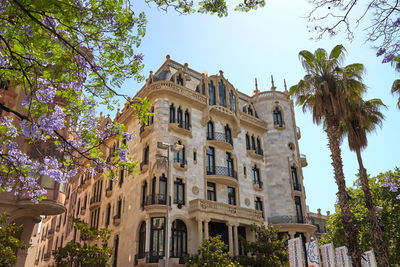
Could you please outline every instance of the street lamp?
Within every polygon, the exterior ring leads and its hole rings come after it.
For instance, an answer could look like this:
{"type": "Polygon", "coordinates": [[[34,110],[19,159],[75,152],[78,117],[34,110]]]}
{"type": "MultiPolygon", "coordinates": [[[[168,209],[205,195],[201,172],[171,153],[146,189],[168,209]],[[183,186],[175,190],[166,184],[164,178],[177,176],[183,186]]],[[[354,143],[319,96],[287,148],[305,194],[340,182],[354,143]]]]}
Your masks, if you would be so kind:
{"type": "Polygon", "coordinates": [[[166,206],[166,210],[165,237],[165,241],[164,245],[165,249],[165,256],[164,267],[168,267],[169,261],[169,216],[170,196],[171,187],[170,184],[170,176],[171,178],[170,171],[170,152],[169,154],[170,149],[170,147],[173,152],[178,152],[183,149],[183,145],[178,144],[176,143],[172,145],[168,143],[162,142],[157,142],[157,147],[164,150],[167,150],[167,157],[163,156],[159,156],[167,159],[167,185],[166,200],[167,198],[166,206]]]}

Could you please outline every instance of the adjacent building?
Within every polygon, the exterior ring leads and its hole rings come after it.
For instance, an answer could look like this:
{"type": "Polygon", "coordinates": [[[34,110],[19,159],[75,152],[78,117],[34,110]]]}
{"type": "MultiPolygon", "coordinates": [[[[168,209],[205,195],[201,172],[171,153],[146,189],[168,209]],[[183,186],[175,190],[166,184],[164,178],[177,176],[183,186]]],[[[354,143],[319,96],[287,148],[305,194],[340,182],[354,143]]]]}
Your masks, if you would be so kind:
{"type": "MultiPolygon", "coordinates": [[[[251,241],[254,237],[249,226],[258,223],[271,223],[279,227],[281,234],[290,237],[301,236],[308,241],[318,227],[311,224],[307,218],[305,189],[303,185],[303,167],[307,166],[306,157],[300,153],[298,141],[301,136],[300,129],[296,126],[293,103],[287,98],[286,84],[282,91],[278,91],[273,82],[270,90],[260,91],[256,85],[251,96],[238,91],[224,76],[222,71],[215,75],[200,73],[167,57],[165,62],[155,73],[151,72],[143,87],[135,96],[148,97],[151,101],[154,115],[147,125],[142,125],[132,115],[132,110],[126,106],[116,114],[115,119],[126,125],[128,132],[135,133],[133,140],[126,142],[133,156],[138,161],[141,173],[133,176],[122,170],[117,181],[107,180],[100,174],[93,176],[84,171],[67,185],[65,203],[66,213],[57,216],[47,217],[43,222],[36,257],[36,266],[49,266],[52,262],[51,251],[71,240],[79,240],[79,234],[73,228],[67,216],[79,217],[95,228],[108,228],[113,230],[110,245],[114,249],[113,266],[155,266],[165,257],[166,247],[165,237],[169,237],[169,261],[176,266],[183,263],[183,255],[196,252],[204,238],[218,233],[229,247],[230,254],[237,255],[244,254],[239,235],[251,241]],[[168,198],[172,202],[167,219],[166,213],[168,198]]],[[[115,140],[111,140],[102,148],[110,160],[119,145],[115,140]]]]}

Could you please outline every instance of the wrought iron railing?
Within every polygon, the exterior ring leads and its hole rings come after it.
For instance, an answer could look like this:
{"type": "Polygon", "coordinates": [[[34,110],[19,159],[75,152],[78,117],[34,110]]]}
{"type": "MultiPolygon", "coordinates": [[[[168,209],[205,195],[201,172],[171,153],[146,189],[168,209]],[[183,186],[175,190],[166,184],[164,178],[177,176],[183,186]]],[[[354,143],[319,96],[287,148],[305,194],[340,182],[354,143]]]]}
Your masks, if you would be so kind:
{"type": "Polygon", "coordinates": [[[227,134],[219,132],[215,132],[211,135],[209,132],[207,135],[207,140],[213,140],[222,141],[230,144],[233,145],[233,141],[231,137],[226,135],[227,134]]]}
{"type": "Polygon", "coordinates": [[[146,197],[145,201],[144,206],[155,205],[166,205],[167,199],[165,194],[153,194],[146,196],[146,197]]]}
{"type": "Polygon", "coordinates": [[[221,166],[212,166],[214,167],[207,166],[207,175],[218,175],[230,177],[237,179],[237,172],[232,168],[225,167],[221,166]]]}
{"type": "Polygon", "coordinates": [[[304,158],[306,161],[306,155],[304,154],[300,154],[300,158],[304,158]]]}
{"type": "Polygon", "coordinates": [[[268,218],[268,222],[274,224],[285,224],[296,223],[300,223],[309,224],[308,218],[305,216],[292,216],[288,215],[286,216],[278,216],[270,217],[268,218]]]}

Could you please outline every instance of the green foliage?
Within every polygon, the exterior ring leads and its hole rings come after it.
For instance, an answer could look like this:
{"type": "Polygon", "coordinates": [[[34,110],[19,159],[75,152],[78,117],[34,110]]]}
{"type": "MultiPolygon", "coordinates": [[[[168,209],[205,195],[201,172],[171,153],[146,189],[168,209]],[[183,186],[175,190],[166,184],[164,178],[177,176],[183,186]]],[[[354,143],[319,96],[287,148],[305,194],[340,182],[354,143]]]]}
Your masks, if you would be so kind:
{"type": "Polygon", "coordinates": [[[67,243],[66,246],[56,249],[53,253],[55,261],[55,267],[89,267],[93,266],[102,267],[109,266],[108,262],[112,254],[111,248],[107,246],[111,231],[107,229],[101,229],[99,230],[90,228],[87,224],[78,219],[72,218],[73,222],[74,228],[80,231],[81,239],[84,243],[83,245],[77,242],[72,241],[67,243]],[[101,242],[101,246],[97,245],[101,242]]]}
{"type": "Polygon", "coordinates": [[[200,248],[196,254],[192,256],[185,258],[186,266],[191,267],[209,266],[212,267],[237,267],[241,265],[232,260],[229,254],[227,245],[220,239],[220,235],[215,237],[210,237],[204,240],[200,248]]]}
{"type": "MultiPolygon", "coordinates": [[[[390,188],[382,186],[383,177],[389,177],[393,181],[400,179],[400,169],[396,168],[395,171],[390,171],[369,179],[370,186],[373,199],[376,205],[384,209],[377,214],[383,229],[383,238],[388,250],[390,262],[395,263],[400,263],[400,201],[396,199],[397,193],[390,191],[390,188]]],[[[358,180],[353,188],[348,188],[348,192],[350,196],[350,207],[355,219],[354,223],[357,227],[359,231],[359,243],[363,251],[372,249],[372,239],[369,224],[368,211],[364,203],[364,195],[358,180]]],[[[322,244],[333,242],[336,247],[345,245],[345,237],[341,217],[341,211],[339,208],[336,213],[331,215],[327,224],[327,232],[322,235],[320,242],[322,244]]]]}
{"type": "Polygon", "coordinates": [[[14,236],[16,236],[22,230],[22,225],[18,225],[15,223],[11,223],[5,226],[7,219],[10,216],[6,213],[2,213],[4,214],[0,214],[0,266],[13,266],[17,260],[15,253],[19,249],[27,249],[29,246],[14,236]]]}
{"type": "Polygon", "coordinates": [[[245,251],[247,251],[251,256],[240,256],[238,259],[241,265],[246,266],[261,267],[265,267],[288,266],[288,255],[287,248],[285,244],[285,240],[280,240],[278,237],[278,229],[274,228],[271,224],[267,226],[262,224],[258,225],[252,225],[251,230],[255,233],[256,241],[254,242],[250,242],[241,237],[241,242],[243,243],[245,251]]]}

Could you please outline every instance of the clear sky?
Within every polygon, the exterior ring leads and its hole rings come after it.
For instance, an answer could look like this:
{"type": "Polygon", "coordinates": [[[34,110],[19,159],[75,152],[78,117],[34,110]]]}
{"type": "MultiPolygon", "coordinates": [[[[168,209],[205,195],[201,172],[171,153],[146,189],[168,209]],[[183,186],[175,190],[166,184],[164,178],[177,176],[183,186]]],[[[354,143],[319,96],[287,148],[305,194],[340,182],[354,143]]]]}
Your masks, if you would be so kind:
{"type": "MultiPolygon", "coordinates": [[[[327,37],[317,42],[310,40],[311,35],[306,28],[307,24],[305,17],[310,8],[305,0],[269,0],[264,8],[247,13],[231,12],[225,19],[209,15],[197,14],[186,16],[179,15],[171,9],[168,13],[159,10],[154,6],[148,6],[141,0],[136,0],[134,9],[145,11],[148,21],[147,32],[139,49],[144,55],[144,67],[143,74],[147,77],[150,70],[156,70],[164,61],[166,55],[170,54],[172,59],[181,63],[188,63],[189,67],[201,72],[207,70],[211,76],[222,69],[226,78],[240,91],[250,94],[254,88],[254,78],[257,77],[259,90],[269,90],[271,86],[270,77],[272,73],[278,90],[283,90],[283,79],[286,79],[288,86],[296,84],[305,74],[298,58],[298,51],[306,49],[312,52],[321,47],[329,51],[337,44],[343,44],[348,52],[345,64],[359,62],[365,65],[367,71],[363,82],[369,87],[366,99],[380,97],[389,108],[384,112],[386,119],[382,128],[369,136],[369,146],[363,153],[364,163],[369,173],[375,175],[400,165],[398,154],[400,150],[399,134],[400,110],[396,109],[396,98],[390,94],[391,83],[398,75],[389,64],[381,64],[381,58],[376,58],[375,53],[370,44],[364,42],[364,34],[360,31],[354,41],[350,43],[341,35],[331,38],[327,37]]],[[[304,182],[306,189],[307,202],[312,212],[321,207],[323,214],[328,210],[333,211],[336,198],[337,187],[334,181],[329,150],[327,146],[327,138],[321,127],[313,124],[311,114],[302,112],[300,108],[296,107],[296,122],[301,129],[300,152],[307,155],[308,166],[303,168],[304,182]]],[[[348,150],[347,141],[342,145],[344,169],[348,187],[352,185],[358,170],[356,155],[348,150]]],[[[133,81],[127,81],[123,88],[123,92],[132,96],[143,86],[133,81]]]]}

